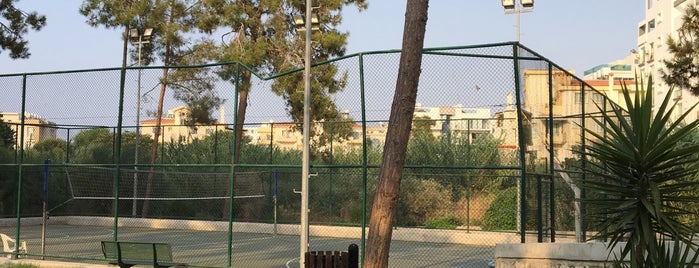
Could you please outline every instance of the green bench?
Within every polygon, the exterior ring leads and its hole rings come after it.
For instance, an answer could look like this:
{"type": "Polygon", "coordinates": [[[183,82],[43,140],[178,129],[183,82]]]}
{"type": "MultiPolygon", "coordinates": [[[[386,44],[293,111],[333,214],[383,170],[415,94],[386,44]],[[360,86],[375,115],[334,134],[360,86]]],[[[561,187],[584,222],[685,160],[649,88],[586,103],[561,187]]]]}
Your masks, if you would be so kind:
{"type": "Polygon", "coordinates": [[[117,265],[122,268],[126,268],[138,265],[151,265],[156,268],[179,267],[187,267],[187,265],[182,263],[173,262],[171,246],[167,243],[132,242],[118,241],[102,241],[101,246],[104,257],[109,260],[110,264],[117,265]]]}

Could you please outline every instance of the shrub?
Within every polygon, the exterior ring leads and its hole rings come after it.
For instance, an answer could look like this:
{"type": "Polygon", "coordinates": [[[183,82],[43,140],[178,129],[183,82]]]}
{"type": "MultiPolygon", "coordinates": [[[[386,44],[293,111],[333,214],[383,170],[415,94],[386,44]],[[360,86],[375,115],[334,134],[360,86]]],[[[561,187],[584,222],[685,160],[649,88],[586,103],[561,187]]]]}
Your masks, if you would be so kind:
{"type": "Polygon", "coordinates": [[[461,220],[456,217],[452,215],[443,218],[427,221],[425,224],[425,228],[430,229],[455,229],[459,226],[463,224],[461,220]]]}
{"type": "Polygon", "coordinates": [[[516,187],[511,187],[499,193],[486,212],[481,226],[483,230],[514,230],[516,227],[516,223],[517,191],[516,187]]]}
{"type": "Polygon", "coordinates": [[[432,179],[423,179],[413,177],[403,180],[401,187],[401,193],[398,210],[397,223],[403,226],[424,226],[427,221],[445,217],[453,211],[453,203],[451,199],[452,193],[451,189],[432,179]]]}

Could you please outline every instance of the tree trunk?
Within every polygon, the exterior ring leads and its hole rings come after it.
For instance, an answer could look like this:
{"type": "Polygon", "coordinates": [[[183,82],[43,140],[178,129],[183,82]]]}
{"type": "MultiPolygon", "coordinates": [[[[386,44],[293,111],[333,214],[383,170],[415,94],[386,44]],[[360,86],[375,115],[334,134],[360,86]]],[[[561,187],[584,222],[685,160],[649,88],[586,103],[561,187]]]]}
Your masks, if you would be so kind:
{"type": "MultiPolygon", "coordinates": [[[[162,124],[163,102],[166,89],[167,86],[165,82],[161,83],[161,87],[158,104],[156,118],[156,125],[154,129],[154,137],[151,150],[150,161],[150,166],[148,174],[144,199],[141,216],[143,218],[147,217],[149,209],[151,193],[152,189],[152,183],[154,175],[156,161],[159,143],[159,138],[161,134],[162,124]]],[[[168,72],[169,69],[167,67],[163,69],[163,81],[167,80],[168,72]]],[[[169,50],[166,48],[166,53],[167,55],[169,50]]]]}
{"type": "MultiPolygon", "coordinates": [[[[158,103],[156,118],[156,124],[154,132],[154,137],[151,150],[149,174],[148,175],[144,200],[141,217],[146,218],[148,214],[150,202],[149,197],[150,199],[152,188],[152,183],[154,175],[155,164],[157,157],[158,148],[162,127],[162,123],[163,105],[167,84],[170,61],[172,56],[172,49],[170,40],[166,38],[165,45],[165,49],[163,63],[164,61],[164,66],[158,103]]],[[[174,6],[174,2],[171,1],[170,6],[171,10],[168,22],[170,25],[174,23],[174,16],[173,12],[174,6]]]]}
{"type": "Polygon", "coordinates": [[[371,212],[369,230],[365,251],[364,268],[388,267],[388,259],[396,204],[399,196],[400,185],[415,106],[421,66],[422,52],[427,18],[428,0],[408,0],[407,4],[402,47],[398,77],[388,127],[376,192],[371,212]]]}
{"type": "MultiPolygon", "coordinates": [[[[241,88],[239,91],[239,100],[236,120],[235,125],[235,150],[233,156],[233,163],[238,164],[240,160],[240,153],[242,145],[242,140],[247,107],[248,103],[248,94],[251,86],[250,84],[251,74],[248,72],[244,72],[239,79],[241,80],[238,83],[241,88]]],[[[230,207],[233,201],[232,197],[224,203],[223,212],[222,210],[223,219],[228,219],[229,215],[230,207]]],[[[226,190],[226,197],[231,196],[231,188],[229,184],[226,190]]],[[[232,171],[235,175],[235,165],[232,171]]]]}

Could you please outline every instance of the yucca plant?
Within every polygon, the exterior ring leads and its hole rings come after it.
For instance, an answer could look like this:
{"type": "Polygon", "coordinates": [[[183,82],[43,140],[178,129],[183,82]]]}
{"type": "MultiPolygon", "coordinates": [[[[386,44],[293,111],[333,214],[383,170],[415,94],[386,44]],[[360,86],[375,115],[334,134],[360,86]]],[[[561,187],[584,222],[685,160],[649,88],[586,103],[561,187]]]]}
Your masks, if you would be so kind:
{"type": "Polygon", "coordinates": [[[683,253],[678,250],[673,253],[665,246],[664,241],[669,240],[696,248],[696,244],[691,240],[693,231],[690,223],[684,219],[691,214],[690,208],[698,203],[699,199],[697,175],[699,171],[697,160],[699,153],[699,143],[676,145],[697,129],[699,122],[682,123],[694,106],[673,121],[672,114],[677,104],[671,102],[671,89],[654,113],[652,96],[653,92],[651,76],[645,89],[637,83],[633,98],[628,86],[622,86],[626,109],[616,105],[594,121],[604,132],[585,129],[587,145],[576,151],[589,161],[584,170],[587,175],[577,183],[586,190],[589,197],[581,199],[589,207],[588,218],[589,229],[597,232],[591,238],[607,240],[610,251],[622,242],[626,242],[618,254],[614,254],[618,261],[628,258],[630,267],[679,267],[669,265],[696,261],[696,254],[670,255],[683,253]]]}

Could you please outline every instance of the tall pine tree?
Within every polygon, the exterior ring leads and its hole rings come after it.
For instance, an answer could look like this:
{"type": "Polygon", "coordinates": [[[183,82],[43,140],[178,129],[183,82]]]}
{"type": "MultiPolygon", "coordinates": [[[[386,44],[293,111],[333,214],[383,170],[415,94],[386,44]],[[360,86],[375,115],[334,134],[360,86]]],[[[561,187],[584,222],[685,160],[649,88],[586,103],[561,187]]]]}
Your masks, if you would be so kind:
{"type": "Polygon", "coordinates": [[[28,42],[25,37],[29,29],[37,31],[41,30],[46,25],[46,17],[35,12],[26,12],[15,7],[14,3],[19,0],[2,0],[0,3],[0,53],[4,50],[10,50],[9,56],[13,59],[28,58],[31,54],[29,53],[28,42]]]}
{"type": "Polygon", "coordinates": [[[674,56],[668,60],[663,60],[667,70],[662,72],[662,79],[669,85],[674,86],[691,91],[694,95],[699,96],[699,8],[696,6],[688,6],[683,17],[683,22],[677,32],[677,37],[669,37],[667,43],[669,52],[674,56]]]}

